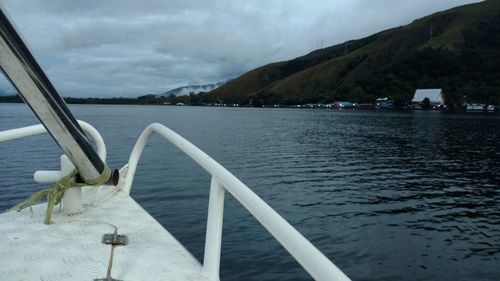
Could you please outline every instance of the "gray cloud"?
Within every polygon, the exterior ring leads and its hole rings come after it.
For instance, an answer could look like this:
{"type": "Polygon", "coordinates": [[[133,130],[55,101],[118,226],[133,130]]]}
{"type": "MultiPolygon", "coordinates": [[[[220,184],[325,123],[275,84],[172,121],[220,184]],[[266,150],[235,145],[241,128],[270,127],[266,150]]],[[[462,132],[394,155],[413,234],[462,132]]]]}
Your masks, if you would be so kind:
{"type": "MultiPolygon", "coordinates": [[[[26,0],[0,0],[52,81],[64,96],[136,96],[148,93],[158,93],[180,86],[218,82],[234,77],[261,65],[302,55],[314,49],[369,35],[380,30],[409,23],[415,19],[446,8],[478,1],[470,0],[376,0],[316,0],[306,1],[292,0],[214,1],[176,0],[110,0],[106,1],[26,0]]],[[[0,79],[0,91],[10,89],[4,79],[0,79]]]]}

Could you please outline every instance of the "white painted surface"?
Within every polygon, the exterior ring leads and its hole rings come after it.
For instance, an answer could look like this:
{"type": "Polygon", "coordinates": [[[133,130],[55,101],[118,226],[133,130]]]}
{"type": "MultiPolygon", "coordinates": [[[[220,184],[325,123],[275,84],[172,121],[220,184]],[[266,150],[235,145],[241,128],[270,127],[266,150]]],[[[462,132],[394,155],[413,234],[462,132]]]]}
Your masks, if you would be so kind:
{"type": "Polygon", "coordinates": [[[79,213],[65,214],[57,210],[53,215],[54,224],[48,225],[43,224],[46,204],[38,205],[33,208],[33,217],[31,217],[29,209],[19,212],[9,212],[0,215],[0,280],[5,281],[39,281],[92,280],[105,277],[111,246],[102,244],[101,239],[103,234],[112,233],[114,229],[108,223],[117,226],[120,234],[126,234],[129,238],[129,245],[115,247],[112,277],[121,280],[179,280],[208,280],[201,272],[201,265],[181,244],[130,197],[122,192],[116,192],[115,187],[103,187],[99,188],[89,187],[84,194],[84,202],[91,203],[96,196],[94,192],[99,191],[97,198],[101,198],[100,203],[88,205],[79,213]]]}
{"type": "MultiPolygon", "coordinates": [[[[64,213],[72,213],[77,211],[82,208],[82,187],[74,187],[66,190],[64,193],[62,203],[64,213]]],[[[66,155],[62,155],[60,158],[61,164],[61,175],[67,175],[71,173],[75,168],[74,166],[66,155]]]]}
{"type": "Polygon", "coordinates": [[[207,221],[206,237],[204,255],[203,271],[214,280],[219,280],[221,249],[223,225],[224,201],[224,197],[225,189],[216,179],[212,177],[210,191],[207,221]]]}

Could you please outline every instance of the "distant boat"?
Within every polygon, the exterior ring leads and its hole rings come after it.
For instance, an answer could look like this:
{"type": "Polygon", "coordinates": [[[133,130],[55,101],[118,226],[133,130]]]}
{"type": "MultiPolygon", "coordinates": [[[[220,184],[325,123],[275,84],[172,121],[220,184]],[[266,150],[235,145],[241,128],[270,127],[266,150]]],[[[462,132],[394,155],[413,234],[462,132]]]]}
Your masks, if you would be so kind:
{"type": "Polygon", "coordinates": [[[338,101],[334,103],[335,108],[342,109],[350,109],[354,108],[354,104],[350,102],[346,101],[338,101]]]}
{"type": "Polygon", "coordinates": [[[487,108],[487,112],[488,112],[492,113],[490,112],[495,112],[496,110],[496,106],[494,105],[488,105],[487,108]]]}
{"type": "Polygon", "coordinates": [[[394,100],[393,100],[388,97],[383,97],[385,98],[377,98],[376,101],[376,107],[379,109],[394,109],[394,100]]]}
{"type": "Polygon", "coordinates": [[[485,104],[473,103],[472,104],[468,104],[466,108],[467,110],[467,112],[485,112],[486,110],[486,106],[485,104]]]}
{"type": "Polygon", "coordinates": [[[184,106],[184,103],[180,102],[179,102],[175,105],[180,106],[184,106]]]}

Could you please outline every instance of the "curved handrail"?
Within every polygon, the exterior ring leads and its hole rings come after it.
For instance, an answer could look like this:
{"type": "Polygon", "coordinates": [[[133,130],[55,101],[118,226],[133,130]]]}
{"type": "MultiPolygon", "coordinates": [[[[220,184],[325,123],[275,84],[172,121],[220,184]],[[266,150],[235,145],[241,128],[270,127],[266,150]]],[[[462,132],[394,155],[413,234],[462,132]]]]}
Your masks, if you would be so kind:
{"type": "Polygon", "coordinates": [[[219,280],[219,268],[223,212],[224,189],[231,193],[280,243],[315,280],[328,281],[345,281],[350,279],[293,227],[248,187],[226,169],[197,147],[170,129],[158,123],[153,123],[144,130],[138,139],[131,153],[128,164],[128,171],[122,186],[123,191],[129,194],[136,170],[138,162],[147,142],[155,132],[169,141],[186,154],[213,176],[210,195],[205,248],[205,255],[203,269],[208,276],[214,280],[219,280]]]}
{"type": "MultiPolygon", "coordinates": [[[[46,128],[41,124],[35,125],[3,131],[0,131],[0,143],[8,141],[22,138],[32,136],[39,135],[47,132],[46,128]]],[[[92,126],[88,123],[80,120],[78,122],[86,134],[92,138],[96,146],[97,153],[102,160],[105,161],[107,153],[105,144],[103,139],[99,132],[92,126]]]]}

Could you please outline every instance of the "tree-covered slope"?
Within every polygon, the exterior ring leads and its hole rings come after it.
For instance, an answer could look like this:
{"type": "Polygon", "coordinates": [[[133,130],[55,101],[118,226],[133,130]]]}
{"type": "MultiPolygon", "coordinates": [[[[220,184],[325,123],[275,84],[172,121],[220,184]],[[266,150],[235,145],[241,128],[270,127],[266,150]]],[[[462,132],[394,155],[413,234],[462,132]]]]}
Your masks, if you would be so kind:
{"type": "Polygon", "coordinates": [[[359,40],[354,40],[341,44],[312,52],[304,56],[287,61],[270,64],[251,71],[210,93],[213,98],[222,99],[227,102],[245,104],[251,100],[255,104],[294,104],[312,102],[328,102],[345,99],[357,102],[371,101],[378,97],[390,96],[402,102],[410,100],[416,88],[444,88],[449,105],[458,104],[464,100],[500,103],[500,1],[490,0],[475,4],[463,6],[431,15],[415,21],[409,25],[387,30],[359,40]]]}

